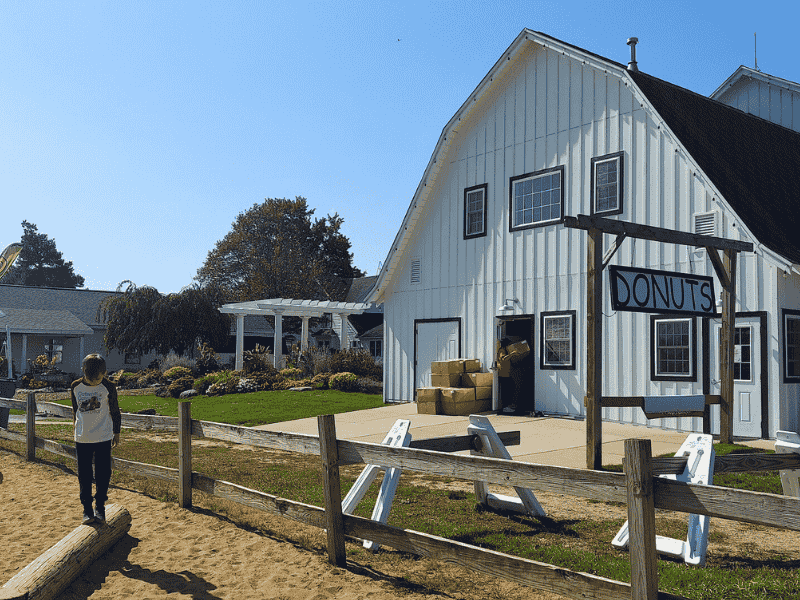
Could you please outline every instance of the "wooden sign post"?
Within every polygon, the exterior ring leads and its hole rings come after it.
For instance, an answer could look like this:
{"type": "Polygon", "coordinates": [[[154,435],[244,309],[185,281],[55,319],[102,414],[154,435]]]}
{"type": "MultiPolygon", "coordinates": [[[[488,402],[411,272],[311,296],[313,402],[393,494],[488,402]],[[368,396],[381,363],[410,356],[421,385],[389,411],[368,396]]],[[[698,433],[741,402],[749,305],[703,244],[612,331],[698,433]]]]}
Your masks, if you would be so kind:
{"type": "MultiPolygon", "coordinates": [[[[753,243],[677,231],[594,216],[579,215],[575,217],[564,217],[564,227],[587,230],[588,234],[587,257],[587,388],[585,396],[587,428],[587,469],[599,470],[602,466],[601,446],[602,441],[601,410],[603,406],[615,406],[602,400],[602,272],[626,237],[630,237],[666,243],[705,247],[723,289],[722,296],[722,328],[719,354],[721,387],[720,414],[720,440],[729,444],[732,438],[734,325],[735,319],[735,291],[737,253],[741,251],[753,252],[753,243]],[[602,255],[603,233],[617,236],[606,255],[602,255]],[[724,259],[720,258],[718,250],[724,251],[724,259]]],[[[704,429],[710,425],[704,422],[704,429]]]]}

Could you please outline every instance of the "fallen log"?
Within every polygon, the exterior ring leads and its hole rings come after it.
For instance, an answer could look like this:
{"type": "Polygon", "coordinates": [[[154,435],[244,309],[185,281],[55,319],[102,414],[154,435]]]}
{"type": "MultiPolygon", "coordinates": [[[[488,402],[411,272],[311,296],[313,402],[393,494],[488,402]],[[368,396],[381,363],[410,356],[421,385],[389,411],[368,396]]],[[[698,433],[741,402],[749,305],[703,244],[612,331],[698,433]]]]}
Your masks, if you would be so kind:
{"type": "Polygon", "coordinates": [[[131,514],[120,504],[111,504],[106,507],[106,524],[97,523],[79,526],[32,562],[25,567],[0,588],[0,600],[52,600],[65,589],[100,556],[123,537],[131,527],[131,514]]]}

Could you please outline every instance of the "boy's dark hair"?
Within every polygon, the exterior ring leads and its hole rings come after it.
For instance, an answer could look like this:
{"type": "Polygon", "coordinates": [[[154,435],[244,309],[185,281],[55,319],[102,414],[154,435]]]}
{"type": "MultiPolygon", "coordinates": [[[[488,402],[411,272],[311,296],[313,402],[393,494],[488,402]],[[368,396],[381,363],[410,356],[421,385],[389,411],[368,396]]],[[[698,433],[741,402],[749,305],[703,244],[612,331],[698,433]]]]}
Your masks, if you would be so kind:
{"type": "Polygon", "coordinates": [[[84,375],[91,380],[95,380],[102,376],[107,372],[106,363],[103,357],[97,353],[93,353],[86,356],[83,361],[82,368],[84,375]]]}

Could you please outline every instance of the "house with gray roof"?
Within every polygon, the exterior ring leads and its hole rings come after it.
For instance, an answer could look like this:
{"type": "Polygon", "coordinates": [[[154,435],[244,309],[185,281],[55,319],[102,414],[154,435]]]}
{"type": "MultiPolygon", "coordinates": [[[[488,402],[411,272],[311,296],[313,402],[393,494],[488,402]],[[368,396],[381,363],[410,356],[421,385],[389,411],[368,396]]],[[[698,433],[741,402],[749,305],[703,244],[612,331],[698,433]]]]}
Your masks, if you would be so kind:
{"type": "MultiPolygon", "coordinates": [[[[3,350],[0,354],[5,356],[9,332],[11,339],[10,351],[14,373],[20,375],[29,372],[31,363],[40,355],[44,355],[54,362],[55,367],[66,373],[80,374],[82,359],[86,354],[97,352],[105,357],[109,373],[124,368],[131,370],[145,367],[155,358],[155,354],[144,356],[123,355],[116,351],[107,352],[102,344],[107,325],[98,320],[98,309],[102,301],[116,292],[81,289],[30,287],[16,285],[0,284],[0,311],[5,315],[0,318],[0,337],[3,341],[3,350]]],[[[0,376],[5,377],[8,372],[3,372],[0,376]]]]}

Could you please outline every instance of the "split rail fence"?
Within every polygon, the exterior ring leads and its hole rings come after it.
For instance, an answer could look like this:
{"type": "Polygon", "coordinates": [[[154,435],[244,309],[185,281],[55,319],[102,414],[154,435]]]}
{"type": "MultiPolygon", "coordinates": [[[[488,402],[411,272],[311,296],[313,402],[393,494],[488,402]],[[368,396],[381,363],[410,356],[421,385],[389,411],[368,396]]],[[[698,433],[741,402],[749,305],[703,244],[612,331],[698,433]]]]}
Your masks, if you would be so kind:
{"type": "MultiPolygon", "coordinates": [[[[175,469],[114,458],[113,468],[178,484],[180,507],[191,507],[193,489],[326,530],[329,561],[339,566],[346,566],[345,536],[368,540],[403,551],[474,570],[570,598],[676,600],[684,597],[658,591],[655,515],[656,508],[800,531],[800,498],[678,482],[656,476],[683,472],[687,458],[652,459],[650,440],[630,439],[625,441],[624,474],[543,465],[472,455],[454,455],[447,453],[474,448],[472,435],[412,442],[412,448],[336,439],[333,415],[318,416],[318,436],[262,430],[191,419],[190,402],[179,403],[179,417],[148,416],[122,413],[123,427],[178,431],[179,440],[179,469],[175,469]],[[492,551],[429,534],[387,525],[341,512],[340,465],[371,464],[467,480],[522,487],[601,501],[624,502],[628,506],[631,584],[492,551]],[[275,496],[191,471],[191,436],[321,456],[325,504],[323,508],[275,496]]],[[[35,400],[35,394],[29,394],[26,401],[0,399],[0,408],[26,410],[26,433],[22,435],[0,427],[0,438],[25,442],[27,460],[35,460],[36,448],[75,459],[75,448],[35,436],[35,415],[38,410],[72,418],[72,407],[35,400]]],[[[714,469],[716,473],[800,468],[800,454],[718,456],[714,469]]]]}

